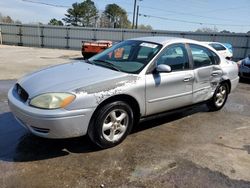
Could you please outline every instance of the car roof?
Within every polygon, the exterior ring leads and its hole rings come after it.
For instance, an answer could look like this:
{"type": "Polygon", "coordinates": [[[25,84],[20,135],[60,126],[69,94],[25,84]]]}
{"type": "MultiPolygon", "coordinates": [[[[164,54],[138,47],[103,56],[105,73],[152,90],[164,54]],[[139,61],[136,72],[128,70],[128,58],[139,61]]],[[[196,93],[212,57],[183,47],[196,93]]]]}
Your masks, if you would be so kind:
{"type": "Polygon", "coordinates": [[[201,41],[201,43],[208,44],[219,44],[223,46],[224,46],[224,44],[220,42],[213,42],[205,41],[201,41]]]}
{"type": "Polygon", "coordinates": [[[157,36],[152,36],[150,37],[142,37],[130,39],[131,40],[139,40],[147,42],[151,42],[161,44],[164,46],[169,43],[179,43],[177,42],[184,43],[195,43],[199,42],[194,40],[182,38],[177,37],[173,37],[157,36]]]}
{"type": "Polygon", "coordinates": [[[167,46],[168,44],[177,43],[188,43],[201,45],[207,48],[208,48],[214,52],[218,55],[220,54],[213,48],[204,42],[202,42],[190,39],[183,38],[177,37],[158,36],[152,36],[150,37],[142,37],[130,39],[128,40],[137,40],[141,41],[150,42],[161,44],[164,46],[167,46]]]}

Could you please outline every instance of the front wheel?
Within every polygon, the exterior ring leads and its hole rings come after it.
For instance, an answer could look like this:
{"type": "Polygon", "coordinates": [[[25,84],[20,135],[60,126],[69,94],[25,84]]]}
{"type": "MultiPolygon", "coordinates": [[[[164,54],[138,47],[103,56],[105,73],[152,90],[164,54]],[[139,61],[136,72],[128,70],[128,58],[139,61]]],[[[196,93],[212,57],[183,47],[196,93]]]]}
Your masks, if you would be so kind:
{"type": "Polygon", "coordinates": [[[133,117],[133,113],[131,108],[127,103],[120,101],[116,101],[118,102],[113,102],[105,105],[98,110],[97,111],[91,121],[88,133],[89,136],[92,141],[102,148],[107,148],[115,146],[122,142],[126,137],[129,133],[131,131],[134,119],[133,117]]]}
{"type": "Polygon", "coordinates": [[[225,104],[227,100],[229,91],[228,86],[226,83],[221,83],[217,88],[215,91],[214,95],[213,96],[207,103],[207,105],[210,111],[216,111],[221,109],[225,104]]]}

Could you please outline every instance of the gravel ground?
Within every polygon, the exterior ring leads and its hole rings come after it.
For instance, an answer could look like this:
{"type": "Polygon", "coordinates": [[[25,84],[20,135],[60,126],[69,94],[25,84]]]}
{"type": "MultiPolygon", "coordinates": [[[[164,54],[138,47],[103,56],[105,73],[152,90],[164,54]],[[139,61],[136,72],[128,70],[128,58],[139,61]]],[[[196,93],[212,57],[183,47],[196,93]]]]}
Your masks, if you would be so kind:
{"type": "Polygon", "coordinates": [[[65,63],[75,59],[81,59],[81,51],[74,51],[70,50],[50,49],[41,48],[23,47],[3,45],[0,45],[0,80],[17,79],[28,73],[42,68],[47,67],[52,65],[65,63]]]}

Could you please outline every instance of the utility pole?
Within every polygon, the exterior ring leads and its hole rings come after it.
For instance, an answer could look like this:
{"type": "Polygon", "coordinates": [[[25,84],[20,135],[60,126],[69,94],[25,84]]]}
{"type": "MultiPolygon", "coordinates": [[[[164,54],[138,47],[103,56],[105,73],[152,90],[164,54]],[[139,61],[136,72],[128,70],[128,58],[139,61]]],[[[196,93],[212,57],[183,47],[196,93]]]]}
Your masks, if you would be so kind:
{"type": "Polygon", "coordinates": [[[139,5],[137,5],[137,11],[136,18],[136,22],[135,29],[139,28],[138,27],[138,23],[139,11],[139,5]]]}
{"type": "Polygon", "coordinates": [[[134,0],[134,7],[133,16],[132,29],[134,29],[135,22],[135,18],[136,8],[136,4],[137,0],[134,0]]]}

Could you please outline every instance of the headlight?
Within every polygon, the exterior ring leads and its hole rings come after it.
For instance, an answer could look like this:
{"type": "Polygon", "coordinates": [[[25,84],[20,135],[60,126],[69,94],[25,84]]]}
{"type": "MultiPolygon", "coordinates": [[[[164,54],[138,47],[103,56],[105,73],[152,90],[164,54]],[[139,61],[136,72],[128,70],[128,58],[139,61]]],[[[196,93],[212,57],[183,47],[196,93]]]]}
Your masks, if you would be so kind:
{"type": "Polygon", "coordinates": [[[68,93],[45,93],[47,94],[42,94],[31,99],[30,104],[30,105],[38,108],[47,109],[52,109],[63,108],[68,105],[75,99],[75,95],[68,93]]]}

